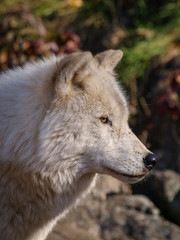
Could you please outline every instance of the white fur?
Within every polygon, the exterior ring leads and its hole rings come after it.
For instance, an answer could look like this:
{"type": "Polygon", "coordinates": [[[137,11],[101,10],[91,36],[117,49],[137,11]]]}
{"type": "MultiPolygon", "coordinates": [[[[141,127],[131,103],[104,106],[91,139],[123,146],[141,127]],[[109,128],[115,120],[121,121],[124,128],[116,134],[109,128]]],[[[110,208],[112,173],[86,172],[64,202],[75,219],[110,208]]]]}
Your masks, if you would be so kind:
{"type": "Polygon", "coordinates": [[[128,182],[135,182],[143,178],[148,172],[143,163],[143,159],[149,152],[130,130],[127,123],[128,119],[128,112],[126,100],[120,86],[118,86],[114,78],[113,69],[122,57],[122,52],[110,50],[93,57],[90,53],[78,53],[59,58],[54,57],[27,64],[22,68],[18,68],[3,73],[0,78],[0,201],[0,235],[2,240],[43,240],[59,218],[66,214],[72,206],[78,202],[94,185],[96,173],[109,174],[121,180],[128,182]],[[112,122],[112,126],[101,123],[100,117],[107,116],[112,122]]]}

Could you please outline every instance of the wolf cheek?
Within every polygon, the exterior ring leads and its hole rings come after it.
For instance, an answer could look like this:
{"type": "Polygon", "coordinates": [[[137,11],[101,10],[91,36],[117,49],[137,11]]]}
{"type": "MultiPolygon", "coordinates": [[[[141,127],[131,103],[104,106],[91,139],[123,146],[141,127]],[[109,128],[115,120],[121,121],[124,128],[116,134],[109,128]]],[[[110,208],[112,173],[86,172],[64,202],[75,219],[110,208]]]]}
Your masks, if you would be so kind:
{"type": "Polygon", "coordinates": [[[115,135],[115,133],[110,134],[108,133],[97,137],[100,141],[97,140],[95,141],[98,146],[98,151],[96,147],[96,153],[94,153],[96,160],[95,159],[96,164],[94,164],[95,168],[94,171],[103,174],[107,174],[125,182],[134,183],[143,179],[150,171],[155,166],[156,160],[155,155],[151,154],[133,133],[128,130],[128,133],[121,136],[121,135],[113,137],[112,135],[115,135]],[[151,160],[149,159],[148,168],[146,162],[145,164],[145,159],[150,158],[153,156],[151,160]]]}

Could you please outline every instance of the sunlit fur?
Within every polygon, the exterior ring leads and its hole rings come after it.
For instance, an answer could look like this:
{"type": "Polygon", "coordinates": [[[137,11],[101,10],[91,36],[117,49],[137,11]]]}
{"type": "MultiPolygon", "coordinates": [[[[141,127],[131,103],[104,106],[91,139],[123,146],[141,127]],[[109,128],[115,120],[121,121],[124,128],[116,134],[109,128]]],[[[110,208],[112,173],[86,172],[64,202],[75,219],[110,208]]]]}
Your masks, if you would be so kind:
{"type": "Polygon", "coordinates": [[[122,90],[115,80],[113,69],[122,57],[122,51],[109,50],[93,57],[89,52],[72,54],[59,58],[54,57],[27,64],[22,68],[16,68],[1,74],[0,81],[0,238],[4,240],[43,240],[51,230],[57,220],[67,213],[69,209],[79,201],[94,186],[96,173],[109,174],[123,181],[132,183],[141,180],[147,173],[142,160],[149,152],[128,127],[128,110],[127,103],[122,90]],[[101,121],[101,117],[106,117],[112,122],[112,126],[101,121]]]}

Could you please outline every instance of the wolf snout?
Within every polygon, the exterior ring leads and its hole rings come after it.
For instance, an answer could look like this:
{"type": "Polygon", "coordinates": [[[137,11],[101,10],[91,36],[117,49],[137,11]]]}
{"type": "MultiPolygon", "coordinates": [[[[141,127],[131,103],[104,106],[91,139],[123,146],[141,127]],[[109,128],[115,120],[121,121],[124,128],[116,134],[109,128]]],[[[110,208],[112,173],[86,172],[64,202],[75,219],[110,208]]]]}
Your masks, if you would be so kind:
{"type": "Polygon", "coordinates": [[[143,159],[145,166],[149,171],[153,169],[155,166],[157,162],[157,156],[154,154],[148,154],[147,156],[143,158],[143,159]]]}

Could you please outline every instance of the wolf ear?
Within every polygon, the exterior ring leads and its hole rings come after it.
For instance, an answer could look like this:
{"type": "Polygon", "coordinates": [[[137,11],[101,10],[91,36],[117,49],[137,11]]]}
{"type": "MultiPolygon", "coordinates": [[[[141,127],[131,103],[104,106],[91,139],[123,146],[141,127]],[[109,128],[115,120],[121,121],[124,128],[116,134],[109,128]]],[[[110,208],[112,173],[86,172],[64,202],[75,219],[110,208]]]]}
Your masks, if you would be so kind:
{"type": "Polygon", "coordinates": [[[93,57],[91,53],[89,52],[77,52],[79,53],[75,53],[67,55],[59,61],[57,63],[57,71],[54,76],[53,79],[53,80],[55,87],[55,91],[60,93],[62,95],[67,96],[71,93],[72,87],[72,86],[76,84],[80,86],[80,84],[81,83],[77,82],[76,75],[81,71],[85,71],[89,68],[87,67],[90,62],[92,62],[93,57]]]}
{"type": "Polygon", "coordinates": [[[107,69],[112,70],[114,69],[123,56],[123,52],[120,50],[109,50],[105,51],[96,55],[95,54],[95,58],[101,66],[107,69]]]}

